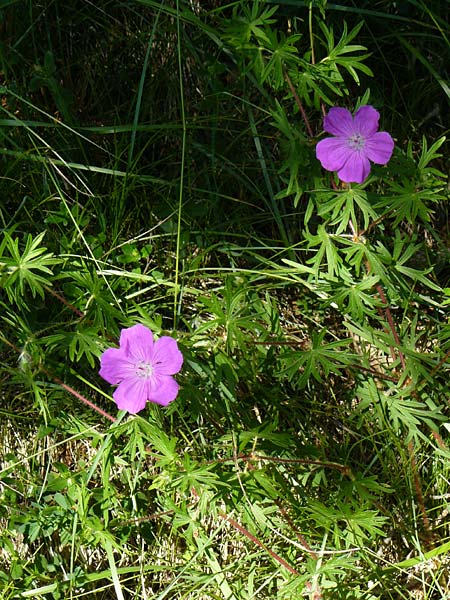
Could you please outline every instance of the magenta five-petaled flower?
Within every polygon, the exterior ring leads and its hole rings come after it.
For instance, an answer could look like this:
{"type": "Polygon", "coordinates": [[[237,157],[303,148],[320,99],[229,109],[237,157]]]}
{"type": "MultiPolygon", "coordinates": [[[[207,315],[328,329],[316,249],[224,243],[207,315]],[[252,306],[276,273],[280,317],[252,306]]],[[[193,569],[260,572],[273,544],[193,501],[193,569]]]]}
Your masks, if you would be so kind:
{"type": "Polygon", "coordinates": [[[121,330],[120,341],[120,347],[107,349],[101,356],[101,366],[99,374],[109,383],[118,386],[113,395],[118,408],[134,414],[145,408],[147,401],[151,401],[161,405],[165,406],[177,396],[179,386],[172,376],[180,370],[183,362],[183,357],[177,346],[177,342],[171,337],[163,336],[154,343],[152,331],[140,324],[121,330]]]}
{"type": "Polygon", "coordinates": [[[362,183],[370,173],[370,161],[379,164],[384,165],[390,160],[395,143],[389,133],[383,131],[378,133],[379,112],[369,105],[360,107],[353,117],[347,109],[338,107],[331,108],[324,120],[324,130],[334,136],[319,141],[316,147],[316,155],[324,169],[331,171],[336,171],[340,180],[344,182],[362,183]]]}

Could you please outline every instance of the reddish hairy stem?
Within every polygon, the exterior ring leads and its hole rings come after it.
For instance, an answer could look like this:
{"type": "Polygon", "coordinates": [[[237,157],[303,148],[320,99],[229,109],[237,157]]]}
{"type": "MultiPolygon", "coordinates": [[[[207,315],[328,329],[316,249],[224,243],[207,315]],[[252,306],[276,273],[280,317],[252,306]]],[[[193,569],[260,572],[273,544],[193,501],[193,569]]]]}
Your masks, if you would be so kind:
{"type": "Polygon", "coordinates": [[[381,222],[388,216],[392,213],[394,209],[390,209],[379,217],[370,223],[367,228],[360,232],[359,235],[363,236],[368,233],[371,229],[381,222]]]}
{"type": "Polygon", "coordinates": [[[55,376],[50,374],[47,370],[41,367],[42,372],[44,373],[55,382],[82,402],[97,412],[111,421],[114,422],[117,420],[111,415],[86,398],[81,394],[55,376]]]}
{"type": "Polygon", "coordinates": [[[237,530],[266,552],[270,554],[271,557],[284,567],[292,574],[298,576],[300,575],[294,568],[275,552],[269,548],[258,539],[245,528],[236,521],[224,513],[219,511],[219,516],[225,520],[233,526],[237,530]]]}
{"type": "Polygon", "coordinates": [[[238,459],[247,460],[260,460],[279,463],[286,464],[300,464],[315,465],[325,467],[333,468],[338,470],[344,474],[348,475],[350,474],[350,470],[348,466],[332,462],[324,462],[316,460],[304,459],[293,459],[277,457],[270,457],[262,455],[254,454],[246,456],[237,456],[238,459]]]}
{"type": "Polygon", "coordinates": [[[380,298],[384,305],[384,309],[385,313],[389,326],[397,347],[399,358],[404,371],[406,367],[404,356],[400,348],[400,339],[397,332],[392,315],[391,311],[382,287],[379,283],[376,288],[380,298]]]}
{"type": "Polygon", "coordinates": [[[208,464],[230,462],[238,460],[242,460],[248,462],[253,462],[258,460],[284,464],[297,464],[314,465],[331,468],[338,470],[343,474],[351,477],[351,469],[347,466],[332,462],[324,462],[316,460],[306,459],[294,459],[260,455],[251,453],[253,454],[245,455],[241,454],[236,456],[208,461],[208,464]]]}
{"type": "MultiPolygon", "coordinates": [[[[423,525],[428,545],[432,545],[432,534],[429,520],[426,511],[421,484],[416,461],[415,459],[413,442],[411,441],[407,445],[414,481],[414,485],[417,501],[419,505],[422,517],[423,525]]],[[[398,355],[404,372],[406,368],[405,358],[400,348],[401,343],[383,287],[379,284],[375,287],[384,306],[384,313],[397,348],[398,355]]],[[[440,446],[445,448],[445,445],[440,435],[436,432],[432,431],[434,437],[440,446]]],[[[350,225],[355,241],[362,235],[355,231],[352,223],[350,221],[350,225]]],[[[366,264],[367,273],[371,272],[371,265],[367,259],[366,264]]],[[[391,345],[391,353],[394,360],[395,358],[395,351],[391,345]]],[[[435,367],[436,370],[447,359],[444,356],[444,360],[435,367]]],[[[417,397],[416,391],[412,394],[417,397]]]]}
{"type": "MultiPolygon", "coordinates": [[[[265,545],[245,528],[236,521],[224,513],[219,511],[219,516],[225,520],[246,537],[249,539],[259,547],[265,551],[277,562],[285,568],[292,574],[296,576],[300,576],[299,572],[276,553],[265,545]]],[[[313,590],[311,583],[307,582],[305,585],[309,592],[314,593],[313,600],[318,600],[322,597],[320,589],[313,590]]],[[[305,549],[309,546],[305,543],[305,549]]],[[[310,553],[314,554],[311,550],[310,553]]]]}
{"type": "Polygon", "coordinates": [[[450,349],[439,362],[431,371],[427,377],[421,380],[422,381],[418,384],[417,389],[420,390],[425,383],[434,375],[447,360],[450,356],[450,349]]]}
{"type": "Polygon", "coordinates": [[[299,109],[305,124],[309,137],[313,138],[314,136],[313,132],[308,119],[305,111],[300,99],[286,70],[284,70],[284,77],[290,89],[290,90],[294,97],[296,103],[299,109]]]}
{"type": "Polygon", "coordinates": [[[281,512],[283,516],[294,532],[300,541],[302,545],[308,553],[314,560],[318,560],[318,555],[312,549],[307,542],[302,534],[298,530],[287,512],[282,505],[280,501],[275,501],[281,512]]]}
{"type": "MultiPolygon", "coordinates": [[[[117,420],[108,413],[93,403],[83,396],[78,392],[63,382],[58,378],[49,373],[45,368],[41,366],[40,370],[56,383],[62,387],[67,391],[76,397],[91,408],[92,408],[113,422],[117,420]]],[[[14,344],[2,336],[1,337],[2,341],[17,352],[20,356],[21,352],[20,349],[14,344]]]]}
{"type": "Polygon", "coordinates": [[[83,317],[85,316],[83,312],[74,306],[69,302],[60,294],[56,292],[50,288],[46,286],[45,287],[46,291],[48,292],[56,298],[78,316],[82,318],[83,317]]]}
{"type": "MultiPolygon", "coordinates": [[[[385,293],[381,284],[377,284],[376,289],[381,300],[384,306],[384,313],[388,322],[390,329],[397,347],[399,358],[403,369],[405,371],[406,365],[403,353],[400,349],[400,341],[390,309],[385,293]]],[[[349,221],[350,227],[351,228],[354,241],[360,240],[361,234],[356,230],[351,221],[349,221]]],[[[370,274],[371,270],[372,270],[370,262],[366,259],[365,264],[367,273],[370,274]]],[[[391,354],[394,361],[395,359],[395,352],[393,347],[391,346],[391,354]]]]}
{"type": "Polygon", "coordinates": [[[366,372],[372,375],[376,378],[377,378],[393,382],[394,383],[398,383],[398,378],[381,373],[375,369],[368,368],[360,365],[355,364],[351,366],[355,368],[366,372]]]}
{"type": "Polygon", "coordinates": [[[414,485],[418,504],[421,512],[423,525],[427,540],[428,544],[431,545],[432,543],[432,533],[430,523],[427,515],[422,491],[414,450],[414,446],[412,440],[408,444],[408,448],[414,480],[414,485]]]}

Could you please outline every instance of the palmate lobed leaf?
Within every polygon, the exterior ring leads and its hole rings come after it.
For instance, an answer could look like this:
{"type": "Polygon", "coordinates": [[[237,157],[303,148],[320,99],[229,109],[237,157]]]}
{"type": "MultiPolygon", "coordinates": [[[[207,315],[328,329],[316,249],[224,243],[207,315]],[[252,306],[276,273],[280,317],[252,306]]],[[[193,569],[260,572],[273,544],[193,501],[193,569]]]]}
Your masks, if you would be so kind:
{"type": "Polygon", "coordinates": [[[286,376],[296,386],[302,388],[306,386],[310,377],[321,383],[331,373],[340,373],[342,369],[352,364],[355,359],[355,355],[345,349],[352,343],[352,339],[347,339],[324,343],[324,339],[327,331],[325,328],[318,332],[313,331],[310,346],[307,350],[283,352],[280,356],[280,376],[286,376]]]}
{"type": "Polygon", "coordinates": [[[374,317],[376,313],[376,308],[379,308],[382,304],[374,292],[374,288],[380,279],[375,275],[363,275],[359,281],[353,279],[350,274],[346,269],[342,268],[340,272],[342,282],[335,285],[328,285],[331,291],[329,299],[325,302],[325,306],[329,306],[336,304],[341,312],[345,315],[349,314],[355,321],[360,321],[364,315],[374,317]]]}
{"type": "Polygon", "coordinates": [[[298,56],[298,49],[296,45],[303,35],[297,34],[286,37],[281,33],[271,32],[264,54],[267,54],[268,58],[264,65],[260,74],[260,80],[262,84],[269,78],[273,87],[277,89],[283,86],[285,78],[284,71],[287,66],[293,68],[300,63],[298,56]]]}
{"type": "Polygon", "coordinates": [[[84,356],[91,367],[95,369],[96,363],[102,352],[103,348],[100,342],[99,327],[94,327],[78,326],[72,331],[66,331],[57,333],[46,337],[42,339],[49,350],[67,351],[70,360],[75,363],[79,362],[84,356]]]}
{"type": "Polygon", "coordinates": [[[0,287],[4,287],[11,302],[20,302],[28,287],[31,292],[33,298],[38,295],[44,298],[44,286],[52,286],[53,271],[49,268],[61,262],[50,252],[46,252],[47,248],[40,245],[46,232],[42,232],[34,238],[30,233],[27,237],[24,250],[21,252],[18,238],[13,238],[8,232],[4,230],[2,243],[0,245],[0,287]]]}
{"type": "Polygon", "coordinates": [[[323,201],[318,202],[317,210],[319,215],[324,217],[328,216],[332,219],[330,225],[337,225],[336,234],[340,234],[349,229],[349,223],[358,223],[362,217],[362,225],[365,230],[371,221],[375,220],[380,216],[369,201],[367,191],[358,188],[351,188],[329,194],[323,201]]]}
{"type": "Polygon", "coordinates": [[[326,230],[324,225],[320,224],[317,230],[317,234],[313,235],[309,231],[305,233],[305,238],[308,243],[308,249],[318,249],[313,253],[313,256],[306,261],[312,267],[314,275],[309,279],[317,281],[320,275],[322,265],[326,266],[328,278],[333,278],[338,274],[342,264],[342,257],[338,248],[339,237],[330,233],[326,230]]]}
{"type": "Polygon", "coordinates": [[[373,72],[364,62],[371,54],[344,56],[355,52],[368,50],[365,46],[350,43],[359,33],[365,22],[361,22],[348,33],[347,25],[344,21],[343,31],[340,39],[336,45],[334,41],[333,27],[328,28],[324,21],[319,21],[319,25],[325,37],[328,55],[319,62],[318,66],[325,65],[333,71],[338,71],[338,65],[347,70],[354,80],[359,84],[359,78],[356,70],[359,70],[368,76],[373,76],[373,72]]]}
{"type": "Polygon", "coordinates": [[[224,28],[226,39],[238,48],[243,44],[248,44],[253,36],[260,42],[267,42],[267,36],[265,28],[276,22],[273,16],[278,10],[277,6],[265,8],[256,2],[250,7],[245,4],[241,6],[236,5],[233,11],[233,18],[227,22],[224,28]],[[242,14],[238,14],[238,8],[242,8],[242,14]]]}
{"type": "Polygon", "coordinates": [[[363,545],[370,538],[384,535],[384,531],[382,528],[388,518],[380,516],[377,511],[364,506],[356,505],[355,501],[345,502],[338,502],[336,507],[329,506],[317,500],[311,500],[307,506],[307,510],[310,514],[312,519],[318,527],[325,529],[331,536],[334,546],[339,548],[343,542],[345,547],[349,547],[355,545],[363,545]]]}

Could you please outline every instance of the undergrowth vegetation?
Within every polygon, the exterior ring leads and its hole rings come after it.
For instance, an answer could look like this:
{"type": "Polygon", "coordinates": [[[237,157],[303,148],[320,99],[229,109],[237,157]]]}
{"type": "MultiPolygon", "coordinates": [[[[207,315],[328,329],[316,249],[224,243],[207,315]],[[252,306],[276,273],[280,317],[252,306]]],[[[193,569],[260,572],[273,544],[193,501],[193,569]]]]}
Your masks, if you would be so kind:
{"type": "Polygon", "coordinates": [[[347,2],[140,0],[85,2],[11,0],[0,4],[1,184],[0,219],[0,595],[1,599],[292,599],[450,599],[450,423],[449,402],[450,330],[447,307],[450,300],[448,151],[450,35],[448,3],[420,0],[347,2]],[[150,402],[137,416],[118,410],[111,395],[115,390],[98,375],[103,351],[118,346],[120,331],[138,323],[176,340],[184,358],[178,396],[166,408],[150,402]],[[392,157],[386,166],[375,164],[362,184],[343,183],[316,160],[315,147],[323,137],[323,117],[336,105],[354,112],[368,104],[380,113],[380,127],[396,140],[392,157]]]}

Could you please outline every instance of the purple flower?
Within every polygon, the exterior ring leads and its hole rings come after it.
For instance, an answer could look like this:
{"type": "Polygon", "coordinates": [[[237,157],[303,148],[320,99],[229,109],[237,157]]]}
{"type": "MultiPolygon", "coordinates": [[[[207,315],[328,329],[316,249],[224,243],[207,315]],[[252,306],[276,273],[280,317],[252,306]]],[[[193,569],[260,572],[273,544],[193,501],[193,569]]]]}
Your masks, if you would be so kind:
{"type": "Polygon", "coordinates": [[[165,406],[177,396],[179,386],[172,376],[180,370],[183,362],[183,357],[177,346],[177,342],[171,337],[163,336],[154,343],[152,332],[140,323],[127,329],[122,329],[120,337],[120,348],[109,348],[101,355],[101,366],[99,374],[109,383],[118,386],[113,395],[118,408],[134,414],[145,408],[147,400],[165,406]]]}
{"type": "Polygon", "coordinates": [[[379,113],[370,104],[360,107],[353,117],[347,109],[334,106],[324,118],[324,130],[336,137],[323,139],[316,145],[316,155],[324,169],[337,172],[339,179],[345,182],[362,183],[370,173],[370,161],[379,164],[384,165],[390,160],[394,146],[394,141],[388,132],[378,132],[379,113]]]}

